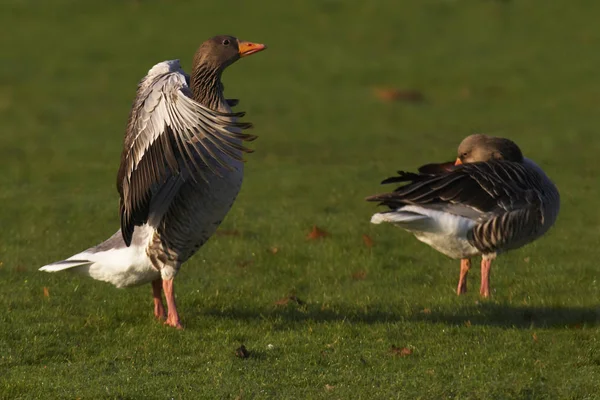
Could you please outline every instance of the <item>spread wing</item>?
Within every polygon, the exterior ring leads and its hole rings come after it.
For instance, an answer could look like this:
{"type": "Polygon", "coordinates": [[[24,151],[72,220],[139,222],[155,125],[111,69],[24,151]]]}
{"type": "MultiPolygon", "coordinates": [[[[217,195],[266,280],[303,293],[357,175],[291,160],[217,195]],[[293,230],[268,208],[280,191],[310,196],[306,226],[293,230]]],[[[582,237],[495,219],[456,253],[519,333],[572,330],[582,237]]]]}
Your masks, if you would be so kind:
{"type": "Polygon", "coordinates": [[[122,235],[126,244],[130,245],[134,227],[145,223],[148,219],[150,204],[153,196],[168,179],[174,176],[185,179],[205,179],[207,173],[218,173],[217,166],[229,167],[223,155],[240,160],[242,152],[252,152],[240,144],[240,140],[251,141],[257,136],[243,133],[242,130],[251,127],[250,123],[236,123],[236,118],[244,115],[244,113],[225,114],[209,109],[194,101],[184,72],[180,69],[178,61],[168,61],[156,65],[139,84],[136,99],[130,113],[116,185],[120,195],[120,211],[122,235]]]}

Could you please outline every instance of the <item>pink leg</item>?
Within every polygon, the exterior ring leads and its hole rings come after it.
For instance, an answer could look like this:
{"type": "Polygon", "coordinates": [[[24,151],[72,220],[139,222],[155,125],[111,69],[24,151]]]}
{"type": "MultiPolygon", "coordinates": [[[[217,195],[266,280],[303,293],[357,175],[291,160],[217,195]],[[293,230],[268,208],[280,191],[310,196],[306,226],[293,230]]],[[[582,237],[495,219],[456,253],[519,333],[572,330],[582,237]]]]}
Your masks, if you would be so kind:
{"type": "Polygon", "coordinates": [[[162,300],[162,280],[160,277],[159,279],[152,281],[153,296],[154,304],[154,314],[157,319],[165,319],[166,315],[162,300]]]}
{"type": "Polygon", "coordinates": [[[460,295],[467,292],[467,278],[468,272],[471,267],[471,264],[470,259],[461,259],[461,265],[459,281],[457,289],[457,295],[460,295]]]}
{"type": "Polygon", "coordinates": [[[176,305],[174,293],[173,283],[173,279],[169,279],[167,280],[163,280],[162,283],[163,288],[167,302],[168,312],[167,318],[165,324],[169,325],[178,329],[184,329],[180,322],[179,316],[176,309],[176,305]]]}
{"type": "Polygon", "coordinates": [[[492,264],[492,260],[490,259],[483,258],[481,262],[481,278],[480,295],[485,298],[488,298],[490,294],[489,284],[491,264],[492,264]]]}

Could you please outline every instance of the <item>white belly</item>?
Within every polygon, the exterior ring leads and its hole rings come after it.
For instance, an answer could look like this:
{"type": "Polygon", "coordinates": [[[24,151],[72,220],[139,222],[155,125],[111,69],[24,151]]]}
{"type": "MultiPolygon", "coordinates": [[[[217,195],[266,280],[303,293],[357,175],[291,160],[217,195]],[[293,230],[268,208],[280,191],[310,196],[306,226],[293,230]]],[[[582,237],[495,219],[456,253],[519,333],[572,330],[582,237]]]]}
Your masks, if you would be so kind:
{"type": "Polygon", "coordinates": [[[451,235],[443,235],[435,233],[421,232],[413,232],[417,239],[429,245],[433,248],[449,257],[455,259],[470,258],[479,254],[479,251],[466,240],[466,239],[451,235]]]}

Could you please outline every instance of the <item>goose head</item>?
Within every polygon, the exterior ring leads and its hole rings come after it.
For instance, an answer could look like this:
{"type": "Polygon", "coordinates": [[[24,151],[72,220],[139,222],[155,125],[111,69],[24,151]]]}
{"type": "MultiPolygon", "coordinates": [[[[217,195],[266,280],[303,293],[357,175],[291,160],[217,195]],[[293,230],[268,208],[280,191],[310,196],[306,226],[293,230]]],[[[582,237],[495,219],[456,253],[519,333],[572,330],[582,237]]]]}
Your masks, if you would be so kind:
{"type": "Polygon", "coordinates": [[[523,163],[523,156],[521,150],[514,142],[509,139],[489,136],[482,134],[474,134],[465,138],[458,147],[457,157],[455,165],[478,162],[486,162],[492,160],[503,160],[523,163]]]}

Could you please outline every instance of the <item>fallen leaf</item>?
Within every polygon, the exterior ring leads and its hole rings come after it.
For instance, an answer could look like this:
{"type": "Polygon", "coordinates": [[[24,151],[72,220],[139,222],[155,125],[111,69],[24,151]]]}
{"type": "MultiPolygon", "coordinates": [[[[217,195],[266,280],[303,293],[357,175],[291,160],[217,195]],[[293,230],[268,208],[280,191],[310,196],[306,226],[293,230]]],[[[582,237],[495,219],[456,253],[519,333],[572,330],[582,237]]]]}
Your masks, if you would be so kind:
{"type": "Polygon", "coordinates": [[[378,99],[387,102],[400,101],[417,103],[418,102],[422,102],[426,99],[422,92],[412,89],[407,89],[389,88],[377,87],[372,89],[374,94],[378,99]]]}
{"type": "Polygon", "coordinates": [[[289,302],[289,297],[285,297],[275,301],[274,305],[287,305],[289,302]]]}
{"type": "Polygon", "coordinates": [[[271,247],[266,250],[272,254],[277,254],[279,251],[280,250],[276,247],[271,247]]]}
{"type": "Polygon", "coordinates": [[[525,257],[524,260],[525,263],[529,263],[530,261],[530,257],[525,257]]]}
{"type": "Polygon", "coordinates": [[[326,237],[331,235],[326,231],[314,225],[311,232],[307,235],[307,239],[312,240],[314,240],[326,237]]]}
{"type": "Polygon", "coordinates": [[[239,231],[234,229],[232,230],[222,229],[218,229],[215,234],[218,236],[240,236],[240,232],[239,231]]]}
{"type": "Polygon", "coordinates": [[[468,320],[466,321],[465,321],[464,325],[467,327],[471,327],[471,322],[472,321],[468,320]]]}
{"type": "Polygon", "coordinates": [[[424,309],[420,311],[420,312],[424,314],[431,314],[431,309],[427,308],[424,309]]]}
{"type": "Polygon", "coordinates": [[[365,234],[363,234],[362,237],[364,244],[369,248],[373,247],[374,243],[372,239],[372,238],[365,234]]]}
{"type": "Polygon", "coordinates": [[[412,350],[408,348],[404,347],[400,348],[394,345],[392,345],[390,351],[391,354],[395,356],[399,356],[403,357],[412,354],[412,350]]]}
{"type": "Polygon", "coordinates": [[[325,390],[329,392],[330,391],[332,391],[335,387],[335,386],[327,384],[325,386],[325,390]]]}
{"type": "Polygon", "coordinates": [[[245,359],[249,357],[249,352],[244,345],[243,343],[239,348],[236,349],[235,353],[236,357],[245,359]]]}
{"type": "Polygon", "coordinates": [[[466,99],[470,98],[472,93],[471,94],[471,89],[468,87],[463,87],[460,91],[460,96],[461,98],[466,99]]]}
{"type": "Polygon", "coordinates": [[[537,343],[538,341],[538,337],[536,333],[534,332],[532,335],[532,337],[533,341],[537,343]]]}
{"type": "Polygon", "coordinates": [[[353,280],[363,280],[366,278],[367,274],[367,272],[363,270],[361,270],[353,273],[351,276],[353,280]]]}
{"type": "Polygon", "coordinates": [[[48,298],[50,294],[49,292],[49,288],[47,287],[43,287],[43,291],[44,297],[47,297],[48,298]]]}
{"type": "Polygon", "coordinates": [[[280,299],[275,302],[275,305],[287,305],[291,300],[299,305],[304,305],[305,303],[304,301],[300,299],[296,296],[294,295],[290,295],[292,296],[285,297],[280,299]]]}

